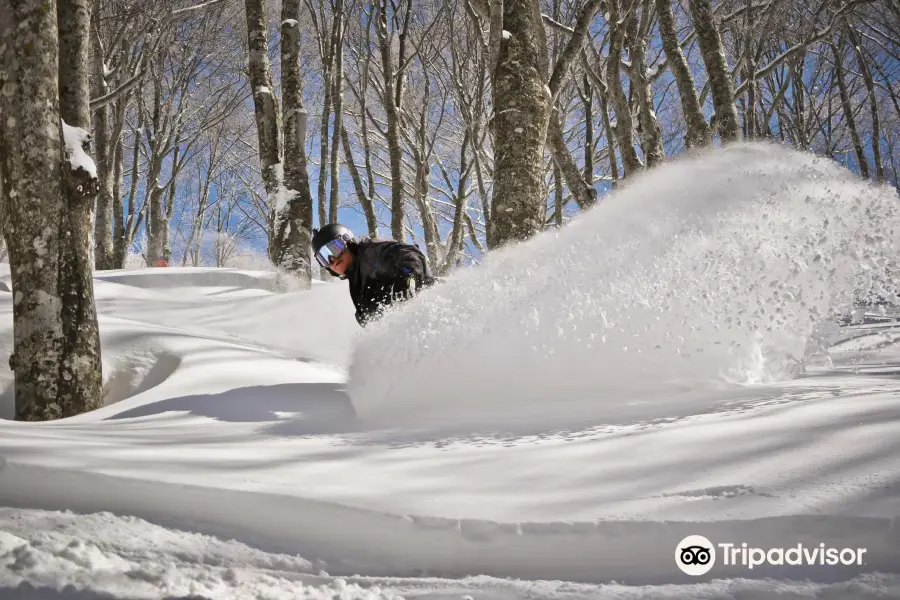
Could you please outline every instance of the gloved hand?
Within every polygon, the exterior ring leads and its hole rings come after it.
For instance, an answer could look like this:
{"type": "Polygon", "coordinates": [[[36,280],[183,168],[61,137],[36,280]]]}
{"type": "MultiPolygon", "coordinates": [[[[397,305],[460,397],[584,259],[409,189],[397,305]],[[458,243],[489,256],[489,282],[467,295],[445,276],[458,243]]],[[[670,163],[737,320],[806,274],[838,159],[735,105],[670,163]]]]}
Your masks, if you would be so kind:
{"type": "Polygon", "coordinates": [[[415,278],[413,274],[403,275],[393,286],[392,291],[392,301],[401,301],[413,298],[416,294],[417,286],[415,278]]]}

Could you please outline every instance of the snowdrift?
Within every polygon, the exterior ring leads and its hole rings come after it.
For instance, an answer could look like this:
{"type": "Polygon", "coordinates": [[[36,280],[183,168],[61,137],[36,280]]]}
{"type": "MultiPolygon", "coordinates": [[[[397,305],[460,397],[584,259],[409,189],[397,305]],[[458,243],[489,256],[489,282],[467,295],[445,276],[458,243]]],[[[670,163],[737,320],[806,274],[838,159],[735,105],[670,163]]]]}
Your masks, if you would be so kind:
{"type": "Polygon", "coordinates": [[[889,575],[866,575],[835,583],[738,579],[680,585],[629,586],[618,583],[600,585],[578,584],[572,582],[501,579],[482,576],[449,580],[430,577],[388,578],[354,575],[343,578],[322,572],[322,566],[290,554],[266,553],[240,543],[156,526],[143,520],[104,513],[85,516],[32,510],[19,511],[0,508],[0,556],[15,554],[14,570],[0,571],[0,595],[9,594],[18,600],[108,600],[112,597],[136,600],[184,597],[241,600],[335,600],[398,600],[405,597],[426,600],[443,600],[472,598],[502,600],[525,598],[532,600],[741,600],[771,598],[881,600],[900,596],[900,577],[889,575]]]}
{"type": "Polygon", "coordinates": [[[900,210],[893,190],[869,186],[832,161],[770,145],[738,145],[665,165],[640,177],[562,229],[488,256],[483,267],[460,273],[410,307],[395,313],[359,343],[354,356],[349,389],[357,412],[365,418],[404,421],[412,419],[453,422],[533,418],[558,420],[561,414],[616,420],[642,403],[696,406],[736,384],[778,381],[795,375],[816,324],[857,295],[897,293],[891,276],[900,240],[900,210]]]}
{"type": "MultiPolygon", "coordinates": [[[[310,380],[310,375],[297,374],[296,361],[312,365],[313,381],[342,382],[354,334],[359,333],[345,286],[316,284],[311,292],[274,293],[281,285],[273,272],[199,268],[155,268],[102,272],[95,278],[95,293],[100,321],[106,407],[96,414],[78,416],[74,420],[97,420],[129,408],[191,392],[202,395],[261,385],[288,384],[310,380]],[[110,410],[110,405],[127,400],[125,404],[110,410]],[[234,367],[222,370],[221,365],[231,363],[234,367]]],[[[12,349],[12,310],[8,264],[0,267],[0,317],[0,352],[10,353],[12,349]]],[[[0,361],[0,419],[14,418],[12,374],[5,361],[0,361]]]]}

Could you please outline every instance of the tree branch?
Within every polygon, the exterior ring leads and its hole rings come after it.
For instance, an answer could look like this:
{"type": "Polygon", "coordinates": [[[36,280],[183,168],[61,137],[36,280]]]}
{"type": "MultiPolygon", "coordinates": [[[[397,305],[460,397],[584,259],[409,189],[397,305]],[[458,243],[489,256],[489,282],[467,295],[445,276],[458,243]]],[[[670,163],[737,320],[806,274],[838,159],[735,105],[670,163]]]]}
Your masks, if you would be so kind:
{"type": "MultiPolygon", "coordinates": [[[[810,45],[818,42],[832,34],[841,17],[855,7],[859,5],[872,3],[875,0],[851,0],[834,14],[830,23],[825,29],[817,31],[805,40],[788,49],[765,66],[757,70],[754,77],[756,79],[763,77],[789,59],[810,45]]],[[[750,80],[741,83],[735,90],[735,97],[737,97],[745,90],[750,80]]]]}
{"type": "Polygon", "coordinates": [[[548,86],[551,93],[551,98],[555,99],[572,62],[581,50],[585,39],[587,30],[602,0],[588,0],[578,16],[572,35],[554,67],[548,86]]]}

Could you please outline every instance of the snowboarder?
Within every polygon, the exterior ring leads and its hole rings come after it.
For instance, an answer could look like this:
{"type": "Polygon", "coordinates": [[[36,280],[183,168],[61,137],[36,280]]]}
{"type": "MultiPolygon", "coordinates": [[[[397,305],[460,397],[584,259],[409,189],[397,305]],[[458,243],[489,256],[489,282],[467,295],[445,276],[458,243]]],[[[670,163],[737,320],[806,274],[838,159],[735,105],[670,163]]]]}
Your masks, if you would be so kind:
{"type": "Polygon", "coordinates": [[[426,258],[417,246],[391,240],[363,238],[357,241],[350,229],[340,224],[329,224],[319,230],[313,229],[312,245],[316,261],[334,277],[348,280],[351,297],[356,309],[356,319],[362,327],[381,316],[385,308],[396,302],[402,302],[415,296],[417,291],[432,286],[435,281],[431,274],[426,258]]]}

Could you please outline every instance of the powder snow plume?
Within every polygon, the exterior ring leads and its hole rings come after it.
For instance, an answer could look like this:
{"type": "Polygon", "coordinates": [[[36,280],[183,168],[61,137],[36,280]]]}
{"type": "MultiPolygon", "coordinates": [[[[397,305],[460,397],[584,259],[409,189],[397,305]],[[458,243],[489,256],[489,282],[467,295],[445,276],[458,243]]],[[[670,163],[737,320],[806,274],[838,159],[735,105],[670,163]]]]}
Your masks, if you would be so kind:
{"type": "Polygon", "coordinates": [[[526,243],[489,254],[481,267],[464,270],[390,315],[359,340],[351,367],[349,390],[359,416],[371,419],[427,419],[449,421],[570,415],[601,417],[628,405],[677,401],[685,395],[720,392],[724,387],[784,379],[794,374],[818,326],[858,298],[897,293],[896,249],[900,243],[900,212],[895,191],[865,183],[831,160],[769,144],[740,144],[669,163],[637,178],[562,229],[541,234],[526,243]]]}

